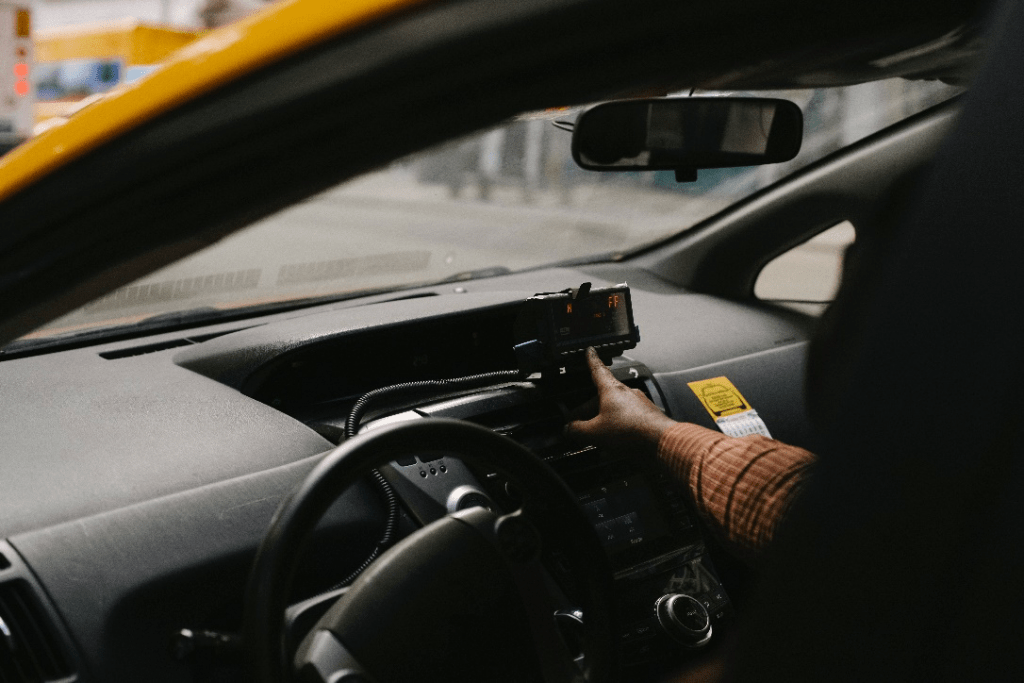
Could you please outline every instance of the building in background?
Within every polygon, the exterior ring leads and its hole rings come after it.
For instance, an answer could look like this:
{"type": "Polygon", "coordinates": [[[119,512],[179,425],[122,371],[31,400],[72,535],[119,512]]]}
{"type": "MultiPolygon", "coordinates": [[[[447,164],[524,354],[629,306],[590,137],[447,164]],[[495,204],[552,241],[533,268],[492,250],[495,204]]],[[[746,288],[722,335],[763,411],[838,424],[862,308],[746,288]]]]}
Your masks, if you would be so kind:
{"type": "Polygon", "coordinates": [[[36,98],[36,122],[42,122],[57,117],[66,117],[78,109],[93,96],[100,95],[123,83],[133,81],[154,69],[172,53],[196,39],[203,32],[144,24],[132,18],[113,22],[68,26],[37,31],[34,39],[36,63],[34,82],[36,98]]]}
{"type": "Polygon", "coordinates": [[[132,19],[145,23],[187,28],[201,28],[198,10],[205,0],[32,0],[36,30],[45,30],[64,26],[132,19]]]}
{"type": "Polygon", "coordinates": [[[223,25],[249,14],[265,6],[268,0],[32,0],[36,28],[42,30],[65,26],[131,19],[147,24],[189,29],[210,28],[223,25]]]}
{"type": "Polygon", "coordinates": [[[33,68],[32,19],[30,4],[27,0],[23,1],[0,0],[0,155],[30,136],[34,122],[33,113],[34,94],[32,86],[33,68]]]}

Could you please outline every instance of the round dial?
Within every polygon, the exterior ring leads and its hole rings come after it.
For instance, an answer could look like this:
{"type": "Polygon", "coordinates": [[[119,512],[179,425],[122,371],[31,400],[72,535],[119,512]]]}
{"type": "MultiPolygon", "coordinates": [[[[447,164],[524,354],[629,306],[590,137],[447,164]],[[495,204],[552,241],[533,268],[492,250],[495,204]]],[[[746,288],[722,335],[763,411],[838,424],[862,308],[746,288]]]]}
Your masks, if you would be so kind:
{"type": "Polygon", "coordinates": [[[712,634],[712,629],[709,614],[703,605],[693,597],[682,594],[667,594],[658,599],[655,605],[655,611],[659,622],[663,630],[676,641],[688,647],[701,647],[709,642],[712,634]]]}

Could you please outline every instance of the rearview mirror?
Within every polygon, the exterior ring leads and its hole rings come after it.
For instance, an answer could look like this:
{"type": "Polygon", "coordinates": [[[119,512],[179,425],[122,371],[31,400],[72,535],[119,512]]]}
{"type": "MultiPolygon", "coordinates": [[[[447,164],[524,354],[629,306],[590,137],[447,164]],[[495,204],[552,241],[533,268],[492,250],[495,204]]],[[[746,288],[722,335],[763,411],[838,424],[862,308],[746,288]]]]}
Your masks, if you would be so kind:
{"type": "Polygon", "coordinates": [[[572,152],[575,162],[584,169],[602,171],[653,170],[677,170],[679,179],[695,179],[697,169],[749,166],[782,162],[794,158],[801,147],[803,120],[801,109],[792,102],[776,99],[714,97],[710,98],[676,98],[618,101],[595,106],[579,116],[573,129],[572,152]]]}

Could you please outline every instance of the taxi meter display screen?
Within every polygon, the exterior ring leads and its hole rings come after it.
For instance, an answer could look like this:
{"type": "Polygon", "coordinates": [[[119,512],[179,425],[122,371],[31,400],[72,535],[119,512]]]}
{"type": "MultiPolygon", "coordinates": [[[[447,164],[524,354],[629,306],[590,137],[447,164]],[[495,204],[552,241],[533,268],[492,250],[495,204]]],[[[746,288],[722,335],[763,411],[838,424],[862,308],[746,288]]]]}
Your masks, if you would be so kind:
{"type": "Polygon", "coordinates": [[[575,345],[593,340],[616,339],[629,336],[631,332],[631,318],[626,293],[622,291],[610,291],[575,300],[570,299],[559,301],[552,312],[552,316],[556,345],[575,345]]]}
{"type": "Polygon", "coordinates": [[[606,364],[624,351],[635,347],[640,339],[638,327],[634,325],[629,287],[624,284],[603,288],[591,288],[589,283],[583,283],[579,288],[537,294],[525,300],[517,316],[513,330],[514,350],[520,370],[527,372],[541,371],[564,367],[574,360],[583,363],[582,353],[587,347],[594,346],[606,364]]]}
{"type": "Polygon", "coordinates": [[[578,496],[579,502],[595,529],[600,540],[610,555],[615,555],[654,540],[663,538],[671,534],[671,530],[657,508],[651,491],[643,475],[637,475],[613,479],[578,496]]]}

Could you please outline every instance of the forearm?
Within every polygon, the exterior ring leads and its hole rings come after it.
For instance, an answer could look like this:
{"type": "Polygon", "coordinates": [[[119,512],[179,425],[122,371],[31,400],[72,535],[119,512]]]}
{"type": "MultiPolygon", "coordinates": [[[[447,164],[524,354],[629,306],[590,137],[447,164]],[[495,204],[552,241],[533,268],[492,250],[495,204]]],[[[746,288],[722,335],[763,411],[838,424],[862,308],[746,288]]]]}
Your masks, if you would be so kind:
{"type": "Polygon", "coordinates": [[[690,423],[677,423],[663,432],[658,442],[658,455],[682,481],[687,482],[699,514],[726,546],[749,561],[756,562],[773,540],[779,524],[805,481],[816,457],[809,451],[761,436],[731,437],[690,423]]]}

